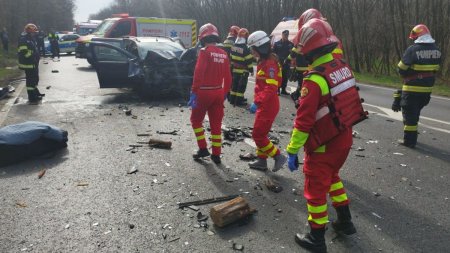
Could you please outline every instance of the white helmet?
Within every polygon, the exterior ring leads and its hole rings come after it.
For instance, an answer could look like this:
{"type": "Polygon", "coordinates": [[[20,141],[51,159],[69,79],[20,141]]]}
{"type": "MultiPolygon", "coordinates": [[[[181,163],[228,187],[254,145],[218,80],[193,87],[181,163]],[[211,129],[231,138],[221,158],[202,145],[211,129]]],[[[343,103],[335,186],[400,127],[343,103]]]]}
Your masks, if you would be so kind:
{"type": "Polygon", "coordinates": [[[254,31],[248,38],[247,43],[248,47],[259,47],[266,43],[270,41],[270,39],[267,34],[263,31],[254,31]]]}

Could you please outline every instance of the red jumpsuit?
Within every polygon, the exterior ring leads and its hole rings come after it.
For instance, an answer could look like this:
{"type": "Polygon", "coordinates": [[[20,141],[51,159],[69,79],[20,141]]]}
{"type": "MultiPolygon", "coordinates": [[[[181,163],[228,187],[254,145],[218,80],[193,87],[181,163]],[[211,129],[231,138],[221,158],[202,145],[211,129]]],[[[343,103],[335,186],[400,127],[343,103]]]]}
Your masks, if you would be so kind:
{"type": "Polygon", "coordinates": [[[275,55],[271,55],[268,59],[263,60],[258,63],[257,67],[256,82],[254,92],[254,102],[257,106],[257,109],[254,123],[252,135],[257,147],[257,153],[258,157],[265,159],[269,156],[273,157],[281,153],[279,150],[268,138],[268,134],[275,119],[279,111],[279,99],[277,93],[282,81],[282,73],[281,68],[275,55]]]}
{"type": "Polygon", "coordinates": [[[231,84],[231,76],[229,59],[226,52],[216,46],[208,46],[200,50],[195,68],[192,88],[191,92],[197,94],[196,104],[198,105],[192,109],[190,120],[197,140],[198,146],[201,150],[207,148],[203,123],[204,118],[207,112],[210,121],[212,150],[212,154],[217,156],[221,154],[221,126],[224,113],[224,101],[225,95],[229,92],[231,84]]]}
{"type": "MultiPolygon", "coordinates": [[[[338,174],[346,159],[352,144],[352,128],[347,128],[336,137],[326,144],[321,146],[315,150],[309,150],[305,149],[305,157],[303,171],[305,175],[304,192],[305,199],[306,197],[309,216],[308,220],[312,228],[321,228],[325,226],[328,221],[327,204],[327,192],[332,201],[334,207],[348,205],[349,203],[344,187],[338,174]]],[[[309,75],[307,74],[303,81],[300,102],[295,121],[294,128],[290,143],[287,148],[287,153],[296,154],[300,148],[304,145],[310,136],[310,132],[316,122],[319,109],[323,105],[330,99],[330,91],[326,79],[320,75],[316,74],[309,75]]],[[[317,67],[333,60],[332,54],[327,54],[313,61],[312,68],[317,67]]],[[[346,66],[339,62],[337,66],[341,67],[346,66]]],[[[327,75],[332,73],[324,73],[327,75]]]]}

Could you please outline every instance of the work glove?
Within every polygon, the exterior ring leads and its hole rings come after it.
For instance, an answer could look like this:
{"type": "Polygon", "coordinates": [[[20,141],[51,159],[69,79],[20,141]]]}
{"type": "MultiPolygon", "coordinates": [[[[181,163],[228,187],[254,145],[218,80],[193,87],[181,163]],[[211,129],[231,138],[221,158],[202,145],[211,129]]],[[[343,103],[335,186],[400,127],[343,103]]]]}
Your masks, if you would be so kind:
{"type": "Polygon", "coordinates": [[[197,107],[197,96],[196,94],[191,92],[189,101],[188,101],[187,105],[191,107],[193,109],[197,107]]]}
{"type": "Polygon", "coordinates": [[[393,95],[394,99],[392,106],[393,107],[391,107],[394,112],[398,112],[401,111],[401,105],[400,107],[401,97],[402,92],[401,90],[397,90],[393,95]]]}
{"type": "Polygon", "coordinates": [[[299,166],[298,154],[292,154],[288,153],[288,167],[291,172],[298,170],[299,166]]]}
{"type": "Polygon", "coordinates": [[[250,107],[249,110],[252,114],[256,113],[258,106],[253,102],[250,107]]]}

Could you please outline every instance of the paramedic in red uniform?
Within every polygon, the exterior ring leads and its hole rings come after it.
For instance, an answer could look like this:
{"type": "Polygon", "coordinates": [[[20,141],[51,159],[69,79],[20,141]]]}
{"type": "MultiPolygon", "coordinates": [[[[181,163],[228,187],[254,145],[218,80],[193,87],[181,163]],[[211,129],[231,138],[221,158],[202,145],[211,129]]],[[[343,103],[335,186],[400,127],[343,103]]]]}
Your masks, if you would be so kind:
{"type": "Polygon", "coordinates": [[[231,85],[230,63],[226,52],[215,45],[219,42],[219,36],[217,28],[213,25],[209,23],[202,26],[199,30],[199,39],[203,47],[199,52],[197,62],[195,68],[191,94],[188,104],[192,109],[190,120],[196,137],[199,149],[192,157],[195,159],[206,157],[210,155],[207,146],[203,124],[204,116],[208,113],[211,131],[211,143],[212,149],[211,160],[218,165],[221,161],[220,157],[222,141],[221,132],[221,126],[224,113],[224,101],[231,85]]]}
{"type": "MultiPolygon", "coordinates": [[[[334,59],[332,53],[339,42],[328,23],[320,19],[312,19],[305,24],[300,31],[299,43],[301,51],[311,65],[313,70],[305,74],[302,85],[300,102],[290,142],[287,148],[288,156],[288,166],[291,171],[298,170],[298,153],[301,147],[305,147],[305,155],[303,171],[305,177],[304,190],[304,195],[307,201],[308,217],[310,232],[306,234],[297,234],[294,239],[300,246],[315,252],[326,252],[325,235],[326,226],[328,222],[327,203],[327,194],[329,194],[338,217],[332,224],[333,230],[348,235],[356,233],[356,229],[351,221],[351,216],[349,208],[349,201],[339,175],[339,171],[346,159],[352,144],[352,131],[351,126],[339,132],[338,135],[323,145],[318,145],[312,150],[308,149],[308,145],[319,134],[311,129],[317,128],[316,124],[321,124],[320,119],[330,113],[320,109],[327,109],[326,104],[330,101],[333,90],[329,88],[331,84],[338,85],[345,82],[354,85],[354,78],[348,65],[341,61],[334,59]]],[[[333,129],[333,125],[321,126],[321,129],[333,129]]]]}
{"type": "Polygon", "coordinates": [[[251,50],[253,55],[258,61],[254,94],[254,101],[250,108],[251,113],[256,113],[252,135],[257,147],[257,161],[249,163],[249,167],[253,169],[263,170],[267,170],[267,158],[271,156],[276,161],[272,170],[275,172],[282,168],[287,159],[273,143],[269,140],[268,135],[272,125],[279,111],[279,99],[277,93],[282,81],[282,72],[277,57],[271,50],[270,39],[264,31],[256,31],[249,36],[247,44],[251,50]]]}

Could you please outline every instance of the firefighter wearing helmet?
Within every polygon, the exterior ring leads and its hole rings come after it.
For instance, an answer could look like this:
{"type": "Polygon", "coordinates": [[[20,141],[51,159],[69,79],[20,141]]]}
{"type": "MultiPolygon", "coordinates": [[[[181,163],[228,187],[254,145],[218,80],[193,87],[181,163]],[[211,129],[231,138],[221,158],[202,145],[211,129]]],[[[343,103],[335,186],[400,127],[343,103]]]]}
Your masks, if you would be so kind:
{"type": "Polygon", "coordinates": [[[222,163],[220,158],[222,142],[221,131],[222,120],[224,115],[224,101],[231,85],[231,75],[229,67],[230,65],[228,57],[225,51],[216,45],[219,41],[219,36],[217,28],[213,25],[209,23],[202,26],[199,30],[199,39],[202,47],[199,52],[194,72],[193,81],[190,98],[188,104],[192,109],[190,119],[199,149],[193,156],[194,160],[210,156],[212,161],[217,164],[222,163]],[[210,135],[212,154],[208,151],[203,121],[207,112],[210,121],[211,137],[210,135]]]}
{"type": "Polygon", "coordinates": [[[230,54],[232,70],[232,87],[229,96],[229,100],[230,104],[235,105],[247,105],[246,100],[244,96],[246,90],[248,79],[249,73],[253,74],[253,57],[247,45],[247,39],[249,35],[249,31],[245,28],[241,28],[238,33],[238,35],[235,42],[230,54]]]}
{"type": "Polygon", "coordinates": [[[421,110],[429,103],[433,86],[435,81],[436,72],[439,70],[441,62],[441,52],[435,44],[435,40],[433,39],[427,26],[423,24],[419,24],[414,27],[410,33],[409,38],[414,41],[413,45],[407,48],[401,60],[398,64],[398,70],[403,79],[403,84],[402,89],[394,92],[394,101],[392,108],[395,112],[402,111],[404,127],[404,135],[403,140],[399,140],[399,144],[412,148],[416,146],[418,134],[418,124],[421,110]]]}
{"type": "MultiPolygon", "coordinates": [[[[352,126],[338,130],[334,124],[328,105],[336,91],[329,88],[341,85],[343,89],[352,88],[356,90],[354,77],[349,66],[340,60],[334,59],[332,53],[339,42],[328,23],[320,19],[311,19],[303,25],[299,32],[299,48],[313,69],[305,74],[301,90],[301,97],[290,142],[286,149],[288,153],[288,166],[291,171],[297,170],[299,165],[297,152],[304,146],[305,153],[303,171],[305,177],[304,190],[304,195],[307,201],[308,221],[310,228],[310,232],[305,234],[296,234],[295,241],[302,247],[317,252],[326,252],[325,235],[326,226],[328,222],[327,201],[326,194],[330,196],[333,206],[336,210],[338,219],[332,223],[332,227],[338,232],[349,235],[357,232],[351,220],[348,198],[338,172],[348,156],[352,143],[352,126]]],[[[351,110],[350,105],[343,109],[351,110]]]]}
{"type": "Polygon", "coordinates": [[[224,41],[223,43],[223,47],[229,56],[230,56],[231,48],[233,47],[237,37],[240,27],[234,25],[229,28],[229,32],[227,37],[224,41]]]}
{"type": "Polygon", "coordinates": [[[256,161],[249,163],[250,168],[264,171],[268,169],[267,158],[272,157],[275,161],[272,171],[275,172],[282,168],[287,159],[273,143],[269,140],[268,135],[272,125],[279,111],[279,98],[277,93],[282,81],[282,71],[276,55],[272,53],[270,39],[264,31],[256,31],[249,36],[247,43],[251,50],[253,55],[258,61],[256,72],[256,81],[254,91],[254,100],[249,109],[251,113],[256,113],[252,133],[252,137],[257,147],[256,153],[258,157],[256,161]]]}
{"type": "Polygon", "coordinates": [[[39,71],[38,69],[40,57],[38,48],[35,39],[35,34],[39,31],[36,25],[30,23],[25,26],[23,33],[21,33],[18,44],[18,54],[19,68],[25,71],[27,92],[30,105],[31,104],[36,104],[46,94],[41,94],[38,89],[37,86],[39,82],[39,71]]]}

